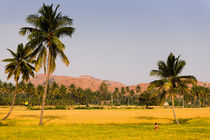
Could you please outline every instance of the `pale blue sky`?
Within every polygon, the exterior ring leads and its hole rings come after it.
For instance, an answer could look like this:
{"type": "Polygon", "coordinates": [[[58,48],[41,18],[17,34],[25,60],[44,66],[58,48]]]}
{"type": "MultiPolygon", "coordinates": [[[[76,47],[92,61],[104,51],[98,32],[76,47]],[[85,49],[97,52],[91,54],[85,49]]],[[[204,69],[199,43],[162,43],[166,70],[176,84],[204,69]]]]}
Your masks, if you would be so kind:
{"type": "MultiPolygon", "coordinates": [[[[9,48],[16,51],[17,44],[23,42],[24,44],[27,42],[26,38],[18,34],[20,28],[24,26],[30,26],[24,21],[27,15],[36,13],[43,3],[56,5],[60,3],[60,10],[74,20],[73,25],[76,29],[72,39],[64,38],[63,40],[67,48],[65,51],[70,60],[70,66],[68,67],[58,61],[56,70],[54,74],[59,75],[77,76],[84,75],[90,75],[94,77],[106,80],[115,80],[130,85],[142,82],[149,82],[157,78],[149,76],[151,69],[157,69],[156,65],[159,60],[165,60],[171,51],[176,55],[181,55],[182,59],[186,60],[187,64],[182,74],[191,74],[196,76],[198,80],[210,82],[209,76],[210,66],[210,1],[208,0],[130,0],[74,0],[44,1],[38,0],[34,1],[24,0],[8,0],[0,2],[0,43],[0,60],[9,57],[9,53],[5,50],[9,48]]],[[[6,76],[4,73],[4,67],[5,63],[0,62],[0,79],[6,81],[6,76]]]]}

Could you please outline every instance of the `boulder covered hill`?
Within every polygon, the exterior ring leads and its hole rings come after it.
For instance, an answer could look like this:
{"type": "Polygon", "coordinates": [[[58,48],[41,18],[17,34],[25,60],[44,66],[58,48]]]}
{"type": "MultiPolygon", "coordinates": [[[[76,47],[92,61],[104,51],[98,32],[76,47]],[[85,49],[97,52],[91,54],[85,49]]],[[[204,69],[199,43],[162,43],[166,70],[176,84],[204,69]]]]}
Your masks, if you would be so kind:
{"type": "MultiPolygon", "coordinates": [[[[79,77],[63,76],[51,75],[50,78],[49,82],[51,83],[55,82],[59,85],[64,85],[67,87],[73,84],[77,87],[82,87],[80,88],[85,89],[89,88],[94,91],[98,90],[102,82],[105,82],[108,86],[108,90],[112,92],[114,91],[116,87],[120,89],[121,87],[125,87],[128,86],[124,84],[119,82],[113,81],[103,80],[99,79],[86,75],[81,76],[79,77]]],[[[31,78],[30,81],[32,83],[36,86],[39,85],[44,85],[45,83],[46,78],[44,74],[38,74],[33,77],[35,78],[31,78]]],[[[141,83],[139,84],[141,88],[141,91],[145,91],[147,88],[149,84],[150,83],[141,83]]],[[[206,87],[210,87],[210,83],[206,82],[204,82],[198,81],[198,85],[204,86],[206,87]]],[[[130,85],[130,89],[135,89],[137,85],[130,85]]]]}

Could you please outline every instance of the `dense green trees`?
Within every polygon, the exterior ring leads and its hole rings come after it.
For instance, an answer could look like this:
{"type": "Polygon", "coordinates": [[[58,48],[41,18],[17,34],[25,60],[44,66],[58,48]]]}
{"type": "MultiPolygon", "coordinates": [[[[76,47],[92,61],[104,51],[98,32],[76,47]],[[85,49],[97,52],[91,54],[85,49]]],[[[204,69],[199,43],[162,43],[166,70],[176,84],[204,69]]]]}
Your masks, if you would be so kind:
{"type": "MultiPolygon", "coordinates": [[[[127,94],[125,97],[124,88],[123,86],[120,91],[117,87],[113,92],[107,91],[106,100],[102,89],[96,90],[98,91],[93,91],[89,89],[83,89],[72,84],[69,86],[64,87],[63,85],[58,85],[55,81],[49,85],[48,93],[46,99],[46,105],[60,106],[61,105],[69,106],[74,105],[84,105],[88,106],[92,104],[93,105],[101,105],[105,101],[109,103],[106,105],[127,105],[127,94]],[[111,101],[111,97],[113,94],[113,104],[111,101]]],[[[16,105],[24,105],[27,101],[29,106],[36,106],[41,104],[42,100],[42,96],[44,92],[44,86],[40,85],[37,86],[31,85],[33,83],[28,83],[20,82],[18,85],[18,89],[16,101],[16,105]]],[[[129,94],[130,98],[130,105],[137,105],[146,106],[147,109],[150,106],[159,105],[159,101],[161,97],[160,95],[155,95],[153,94],[155,91],[146,90],[139,93],[135,92],[134,95],[129,94]]],[[[11,93],[14,92],[15,87],[12,83],[0,82],[0,105],[11,105],[12,95],[11,93]]],[[[204,94],[200,98],[201,103],[201,107],[210,106],[210,88],[202,87],[204,94]]],[[[189,93],[184,96],[185,100],[185,107],[199,107],[199,105],[194,106],[195,98],[194,94],[191,89],[189,93]]],[[[183,102],[183,96],[179,96],[174,100],[174,105],[178,106],[182,106],[183,102]]],[[[170,98],[167,99],[167,100],[171,106],[171,102],[172,103],[170,98]]],[[[200,100],[197,97],[196,101],[200,100]]],[[[131,92],[135,91],[134,88],[131,92]]],[[[100,87],[104,87],[104,84],[100,87]]]]}

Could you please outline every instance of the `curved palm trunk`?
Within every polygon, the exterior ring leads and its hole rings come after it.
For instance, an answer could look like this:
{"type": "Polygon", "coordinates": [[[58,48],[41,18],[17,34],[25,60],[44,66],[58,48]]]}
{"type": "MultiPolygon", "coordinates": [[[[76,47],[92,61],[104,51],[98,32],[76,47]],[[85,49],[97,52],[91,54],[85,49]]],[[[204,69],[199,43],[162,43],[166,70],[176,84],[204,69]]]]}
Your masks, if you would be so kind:
{"type": "Polygon", "coordinates": [[[43,97],[41,109],[40,119],[39,126],[42,126],[44,124],[42,123],[44,110],[45,101],[47,93],[49,80],[50,72],[50,65],[51,59],[50,46],[49,49],[49,54],[48,59],[47,74],[45,86],[43,97]]]}
{"type": "Polygon", "coordinates": [[[13,95],[12,100],[10,111],[8,113],[2,120],[4,120],[8,118],[12,112],[14,107],[15,103],[16,96],[18,87],[18,80],[16,83],[15,91],[13,95]]]}
{"type": "Polygon", "coordinates": [[[171,98],[172,96],[172,104],[173,114],[176,122],[179,126],[179,123],[176,117],[174,104],[174,95],[172,94],[171,98]]]}

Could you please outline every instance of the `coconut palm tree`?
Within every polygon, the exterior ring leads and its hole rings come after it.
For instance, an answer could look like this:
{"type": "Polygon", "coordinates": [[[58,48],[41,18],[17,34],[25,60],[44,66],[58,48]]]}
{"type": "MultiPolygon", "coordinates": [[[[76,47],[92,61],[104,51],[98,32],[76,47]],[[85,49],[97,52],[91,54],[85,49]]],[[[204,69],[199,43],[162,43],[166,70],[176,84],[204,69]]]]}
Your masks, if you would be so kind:
{"type": "Polygon", "coordinates": [[[130,91],[130,87],[128,85],[125,90],[126,90],[127,98],[127,106],[129,106],[130,98],[130,94],[129,96],[130,91]]]}
{"type": "Polygon", "coordinates": [[[140,93],[141,92],[141,88],[140,85],[137,85],[135,91],[137,92],[135,93],[140,93]]]}
{"type": "Polygon", "coordinates": [[[50,74],[52,74],[56,67],[55,61],[58,55],[61,59],[64,64],[68,66],[69,65],[69,61],[67,57],[64,52],[65,46],[60,40],[59,38],[62,37],[67,36],[71,37],[73,33],[74,29],[74,28],[70,27],[72,24],[72,19],[67,16],[63,16],[61,12],[57,12],[59,5],[54,9],[53,10],[53,5],[47,5],[43,4],[43,5],[40,9],[37,14],[34,14],[30,15],[26,18],[26,22],[33,26],[34,27],[25,27],[21,28],[20,33],[22,35],[28,35],[29,43],[28,41],[27,45],[33,52],[31,55],[32,58],[36,56],[37,56],[37,60],[35,66],[36,71],[39,71],[42,66],[44,67],[44,70],[46,74],[46,81],[41,110],[40,120],[39,125],[42,125],[42,122],[44,110],[45,100],[47,92],[50,74]],[[47,71],[46,68],[46,62],[47,64],[47,71]]]}
{"type": "Polygon", "coordinates": [[[194,85],[191,89],[191,91],[194,97],[194,106],[195,108],[198,104],[200,108],[201,106],[201,96],[205,97],[205,87],[195,85],[195,87],[194,85]]]}
{"type": "Polygon", "coordinates": [[[190,75],[184,76],[180,76],[180,74],[186,64],[187,63],[183,60],[179,60],[180,56],[176,57],[175,57],[173,53],[170,53],[170,55],[168,57],[166,62],[162,61],[160,61],[157,63],[158,67],[158,70],[152,70],[150,74],[152,76],[157,76],[161,78],[160,80],[156,80],[150,83],[150,89],[156,88],[155,89],[158,91],[154,93],[160,93],[161,95],[161,99],[165,99],[170,96],[172,101],[172,105],[174,117],[177,124],[179,124],[179,123],[176,117],[174,103],[174,98],[176,94],[179,94],[183,92],[178,92],[180,88],[181,89],[185,90],[182,88],[185,87],[189,84],[196,84],[196,79],[195,77],[190,75]]]}
{"type": "Polygon", "coordinates": [[[44,91],[44,87],[42,85],[38,85],[35,91],[36,96],[38,97],[38,102],[37,100],[38,105],[40,105],[40,101],[42,94],[43,96],[44,91]]]}
{"type": "Polygon", "coordinates": [[[10,58],[2,60],[3,62],[7,62],[8,63],[5,67],[5,73],[8,74],[7,79],[9,79],[13,76],[14,76],[14,80],[16,84],[14,93],[12,96],[12,101],[10,110],[6,116],[1,120],[3,120],[7,119],[12,112],[13,109],[15,104],[15,100],[18,88],[18,82],[20,78],[24,81],[28,81],[30,78],[30,76],[34,77],[34,68],[31,64],[33,63],[33,60],[29,57],[30,51],[26,48],[28,47],[24,47],[22,43],[20,44],[19,44],[17,48],[17,52],[16,53],[9,49],[6,49],[11,53],[12,57],[13,58],[10,58]]]}
{"type": "Polygon", "coordinates": [[[76,91],[76,86],[73,84],[71,84],[68,89],[69,93],[69,97],[70,105],[72,105],[72,93],[73,95],[76,91]]]}

